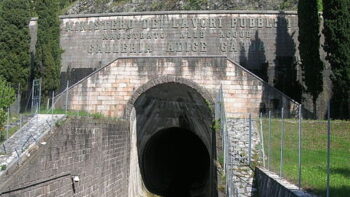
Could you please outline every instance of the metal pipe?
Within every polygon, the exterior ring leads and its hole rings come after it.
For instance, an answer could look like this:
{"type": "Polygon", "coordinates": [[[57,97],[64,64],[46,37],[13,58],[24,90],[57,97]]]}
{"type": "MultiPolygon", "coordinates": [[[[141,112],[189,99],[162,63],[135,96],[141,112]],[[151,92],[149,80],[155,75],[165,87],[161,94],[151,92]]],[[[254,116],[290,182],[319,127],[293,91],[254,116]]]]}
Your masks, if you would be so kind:
{"type": "Polygon", "coordinates": [[[251,113],[249,113],[249,147],[248,152],[249,150],[248,156],[249,154],[248,159],[248,163],[250,167],[251,164],[251,144],[252,132],[252,128],[251,121],[252,121],[251,117],[251,113]]]}
{"type": "Polygon", "coordinates": [[[34,88],[35,78],[32,83],[32,93],[31,97],[32,95],[32,101],[31,110],[33,113],[34,101],[34,88]]]}
{"type": "Polygon", "coordinates": [[[51,103],[52,101],[51,106],[51,117],[53,117],[54,104],[55,98],[54,100],[55,96],[55,91],[53,91],[52,94],[52,98],[51,103]]]}
{"type": "Polygon", "coordinates": [[[280,177],[283,177],[283,156],[284,140],[284,109],[282,106],[281,113],[281,142],[280,147],[281,145],[280,149],[281,153],[280,151],[280,177]]]}
{"type": "Polygon", "coordinates": [[[69,85],[69,81],[67,81],[66,93],[66,97],[65,100],[66,98],[65,105],[65,112],[67,115],[68,105],[68,97],[69,85]]]}
{"type": "Polygon", "coordinates": [[[263,125],[262,120],[262,113],[260,113],[260,132],[261,140],[262,148],[263,162],[263,166],[266,167],[265,157],[265,153],[264,138],[263,128],[262,123],[263,125]]]}
{"type": "Polygon", "coordinates": [[[270,157],[272,157],[271,152],[271,111],[269,111],[268,115],[269,113],[269,138],[268,142],[269,140],[268,149],[268,170],[270,170],[270,157]]]}
{"type": "Polygon", "coordinates": [[[10,108],[8,108],[7,113],[7,120],[6,135],[6,141],[9,137],[9,133],[10,121],[10,108]]]}
{"type": "Polygon", "coordinates": [[[327,126],[327,187],[326,196],[329,197],[330,195],[330,142],[331,144],[330,139],[331,132],[330,113],[330,101],[328,104],[328,110],[327,117],[328,115],[327,119],[328,117],[327,126]]]}
{"type": "Polygon", "coordinates": [[[39,96],[38,100],[39,98],[38,103],[38,113],[40,113],[41,99],[41,90],[42,78],[40,78],[39,81],[39,96]]]}
{"type": "Polygon", "coordinates": [[[298,119],[299,117],[298,124],[298,146],[299,144],[298,149],[298,186],[300,191],[301,187],[301,147],[302,149],[301,140],[302,135],[301,137],[302,127],[301,128],[302,120],[302,114],[301,109],[302,111],[302,106],[300,103],[299,108],[299,114],[298,119]]]}

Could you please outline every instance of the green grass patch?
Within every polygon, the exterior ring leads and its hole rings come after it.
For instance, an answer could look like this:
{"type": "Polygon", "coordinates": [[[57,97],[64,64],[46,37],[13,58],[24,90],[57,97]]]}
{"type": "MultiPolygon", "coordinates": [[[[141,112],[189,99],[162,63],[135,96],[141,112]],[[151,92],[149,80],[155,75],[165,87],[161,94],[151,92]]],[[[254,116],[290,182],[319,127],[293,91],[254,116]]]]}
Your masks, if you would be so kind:
{"type": "Polygon", "coordinates": [[[0,167],[0,171],[2,171],[6,170],[7,166],[5,165],[1,165],[0,167]]]}
{"type": "MultiPolygon", "coordinates": [[[[2,130],[0,134],[0,144],[2,144],[5,140],[7,133],[6,135],[6,130],[2,130]]],[[[10,129],[9,128],[8,134],[9,139],[19,128],[17,125],[16,127],[14,127],[10,129]]]]}
{"type": "Polygon", "coordinates": [[[96,119],[106,118],[105,117],[103,114],[99,113],[89,113],[85,111],[67,111],[67,112],[63,109],[54,109],[53,111],[51,110],[42,110],[41,109],[40,114],[65,114],[70,117],[71,116],[88,117],[92,117],[96,119]]]}
{"type": "MultiPolygon", "coordinates": [[[[326,171],[327,153],[327,121],[313,120],[303,120],[302,125],[302,175],[301,179],[303,188],[316,194],[322,196],[326,196],[326,179],[327,175],[326,171]]],[[[330,176],[331,196],[349,196],[350,192],[350,121],[331,121],[331,174],[330,176]]],[[[283,155],[284,160],[282,169],[283,177],[294,183],[298,183],[298,121],[294,119],[286,119],[284,123],[285,127],[285,133],[283,155]]],[[[268,119],[263,119],[263,124],[264,142],[265,152],[270,160],[266,162],[266,168],[269,165],[270,170],[280,174],[281,134],[282,122],[278,119],[272,119],[271,124],[271,137],[269,140],[269,123],[268,119]],[[270,152],[268,151],[270,144],[270,152]]]]}

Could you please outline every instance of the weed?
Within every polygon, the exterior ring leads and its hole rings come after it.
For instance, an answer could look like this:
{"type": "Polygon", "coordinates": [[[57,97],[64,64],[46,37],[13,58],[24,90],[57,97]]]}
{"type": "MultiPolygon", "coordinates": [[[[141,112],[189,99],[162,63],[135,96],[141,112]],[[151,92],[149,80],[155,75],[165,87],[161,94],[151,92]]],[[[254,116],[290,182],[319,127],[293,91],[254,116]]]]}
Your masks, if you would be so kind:
{"type": "Polygon", "coordinates": [[[217,120],[213,120],[212,127],[212,129],[216,132],[220,131],[221,129],[221,123],[219,119],[217,120]]]}
{"type": "Polygon", "coordinates": [[[0,171],[4,171],[8,168],[7,167],[5,164],[0,166],[0,171]]]}

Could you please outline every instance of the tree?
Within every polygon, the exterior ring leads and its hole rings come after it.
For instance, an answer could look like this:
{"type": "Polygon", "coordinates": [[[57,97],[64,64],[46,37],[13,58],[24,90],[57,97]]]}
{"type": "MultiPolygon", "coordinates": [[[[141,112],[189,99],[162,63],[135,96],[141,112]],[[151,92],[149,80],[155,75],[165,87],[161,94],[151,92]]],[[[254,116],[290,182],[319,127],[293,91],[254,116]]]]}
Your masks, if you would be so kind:
{"type": "Polygon", "coordinates": [[[24,91],[26,87],[30,73],[30,53],[29,55],[30,41],[29,30],[28,26],[30,19],[30,7],[29,0],[4,0],[0,2],[0,72],[0,76],[7,80],[11,85],[12,87],[16,87],[20,84],[24,91]]]}
{"type": "Polygon", "coordinates": [[[322,12],[323,10],[323,3],[322,5],[323,0],[317,0],[317,5],[318,11],[322,12]]]}
{"type": "Polygon", "coordinates": [[[35,6],[35,10],[38,16],[38,31],[37,36],[38,38],[36,46],[35,62],[34,75],[35,78],[42,78],[42,90],[44,96],[48,96],[50,92],[56,90],[59,86],[59,84],[61,57],[62,50],[61,50],[59,42],[60,22],[58,17],[59,9],[59,0],[37,0],[34,5],[35,6]]]}
{"type": "Polygon", "coordinates": [[[3,138],[2,132],[4,129],[4,124],[6,120],[6,118],[7,108],[14,102],[15,98],[15,91],[12,87],[11,89],[10,83],[6,82],[6,80],[0,77],[0,133],[0,139],[3,138]]]}
{"type": "Polygon", "coordinates": [[[335,118],[350,118],[350,100],[349,102],[350,94],[350,9],[350,0],[324,0],[323,5],[324,28],[323,32],[325,36],[325,40],[324,49],[327,53],[326,58],[330,64],[333,75],[331,77],[333,85],[332,112],[332,116],[335,118]]]}
{"type": "Polygon", "coordinates": [[[323,89],[323,75],[324,65],[320,58],[320,35],[319,33],[320,21],[318,13],[318,0],[301,0],[298,4],[298,18],[299,34],[298,38],[299,42],[299,50],[301,61],[301,67],[303,71],[303,80],[306,86],[306,90],[312,97],[314,112],[316,115],[316,102],[319,95],[323,89]]]}

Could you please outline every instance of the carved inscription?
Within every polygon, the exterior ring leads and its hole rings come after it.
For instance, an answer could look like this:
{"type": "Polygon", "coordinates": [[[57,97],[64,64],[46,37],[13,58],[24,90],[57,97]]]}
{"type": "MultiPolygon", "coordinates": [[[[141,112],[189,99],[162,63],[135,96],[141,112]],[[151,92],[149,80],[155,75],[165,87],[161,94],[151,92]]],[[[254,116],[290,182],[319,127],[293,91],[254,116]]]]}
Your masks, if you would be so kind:
{"type": "Polygon", "coordinates": [[[125,19],[121,16],[110,17],[109,19],[98,18],[94,20],[72,21],[68,20],[62,26],[62,30],[68,34],[82,34],[82,36],[90,36],[91,38],[85,52],[91,55],[100,54],[153,54],[156,50],[166,54],[187,53],[203,53],[207,54],[209,50],[222,53],[238,53],[241,46],[252,46],[251,51],[264,51],[263,44],[258,41],[254,40],[257,34],[263,29],[271,29],[283,26],[288,29],[294,25],[288,17],[280,21],[278,17],[240,17],[239,15],[231,16],[220,16],[210,17],[210,15],[200,16],[196,15],[187,17],[162,15],[162,16],[145,17],[133,18],[129,17],[125,19]]]}

